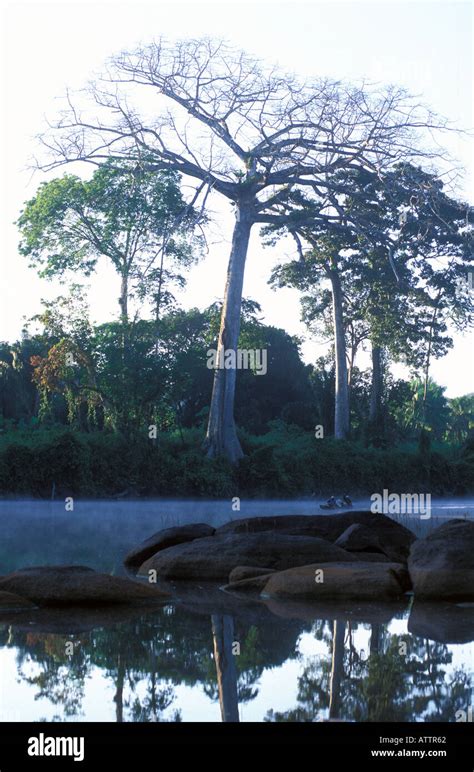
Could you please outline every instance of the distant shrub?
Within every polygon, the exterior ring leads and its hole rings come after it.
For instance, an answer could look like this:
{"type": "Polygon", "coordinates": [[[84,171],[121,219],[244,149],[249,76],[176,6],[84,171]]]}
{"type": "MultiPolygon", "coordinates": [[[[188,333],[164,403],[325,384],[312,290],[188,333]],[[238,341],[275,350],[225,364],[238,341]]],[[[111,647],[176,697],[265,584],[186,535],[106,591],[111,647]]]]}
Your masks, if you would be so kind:
{"type": "Polygon", "coordinates": [[[77,495],[87,492],[90,486],[90,451],[88,446],[77,436],[71,432],[67,432],[55,439],[49,444],[41,446],[34,452],[35,462],[35,483],[38,490],[46,495],[51,492],[54,483],[57,494],[73,494],[77,495]]]}
{"type": "Polygon", "coordinates": [[[36,473],[34,453],[31,448],[17,444],[12,444],[4,449],[2,455],[2,492],[12,493],[27,494],[31,492],[32,487],[35,487],[35,471],[36,473]]]}
{"type": "Polygon", "coordinates": [[[57,427],[3,434],[0,445],[0,493],[4,495],[30,495],[50,498],[53,488],[57,495],[104,496],[124,495],[229,498],[237,495],[252,497],[288,497],[368,494],[386,489],[402,492],[431,492],[435,494],[466,494],[474,490],[474,453],[469,445],[458,451],[443,448],[420,454],[416,446],[379,449],[354,442],[315,438],[314,432],[277,420],[270,423],[270,432],[256,436],[242,430],[240,437],[245,456],[234,468],[224,459],[207,459],[202,451],[202,430],[186,429],[181,432],[161,434],[153,442],[146,437],[125,438],[121,435],[103,432],[87,433],[57,431],[57,427]]]}

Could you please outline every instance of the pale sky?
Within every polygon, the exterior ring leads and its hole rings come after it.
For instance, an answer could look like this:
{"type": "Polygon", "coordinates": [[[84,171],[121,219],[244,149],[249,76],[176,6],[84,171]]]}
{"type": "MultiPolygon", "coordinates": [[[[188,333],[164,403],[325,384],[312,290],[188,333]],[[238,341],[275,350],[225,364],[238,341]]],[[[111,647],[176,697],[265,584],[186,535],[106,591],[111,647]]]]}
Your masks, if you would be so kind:
{"type": "MultiPolygon", "coordinates": [[[[39,312],[41,298],[55,297],[61,290],[60,284],[40,280],[17,252],[18,235],[13,224],[24,201],[31,196],[44,177],[28,170],[29,157],[39,150],[34,136],[44,128],[44,117],[54,117],[66,87],[80,87],[100,69],[105,59],[119,50],[163,35],[171,39],[209,35],[225,39],[255,55],[300,74],[404,85],[436,110],[465,128],[474,127],[473,94],[473,14],[470,2],[344,2],[246,2],[188,3],[172,2],[137,3],[2,3],[1,28],[2,115],[1,144],[2,199],[0,209],[1,251],[0,340],[14,340],[20,333],[24,318],[39,312]]],[[[261,303],[265,321],[307,338],[302,351],[309,362],[325,350],[310,340],[300,320],[299,297],[295,290],[270,291],[267,282],[272,266],[286,257],[283,245],[274,249],[261,249],[256,227],[252,236],[243,294],[261,303]]],[[[232,220],[226,202],[218,207],[219,225],[213,228],[210,255],[188,275],[188,290],[179,298],[184,307],[205,307],[223,295],[232,220]]],[[[474,391],[474,335],[456,336],[455,348],[447,357],[432,364],[432,376],[446,388],[448,397],[474,391]]],[[[103,322],[117,315],[118,279],[102,265],[89,282],[92,317],[103,322]]],[[[468,171],[459,193],[474,203],[472,142],[451,134],[448,149],[468,171]]]]}

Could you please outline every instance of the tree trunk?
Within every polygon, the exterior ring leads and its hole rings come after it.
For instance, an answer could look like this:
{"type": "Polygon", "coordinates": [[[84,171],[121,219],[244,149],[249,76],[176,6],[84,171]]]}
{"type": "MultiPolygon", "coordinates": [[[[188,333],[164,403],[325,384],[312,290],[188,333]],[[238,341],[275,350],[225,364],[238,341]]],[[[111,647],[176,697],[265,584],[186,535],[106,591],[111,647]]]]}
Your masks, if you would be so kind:
{"type": "Polygon", "coordinates": [[[343,317],[342,292],[339,275],[335,270],[329,270],[328,274],[331,282],[333,306],[333,320],[335,340],[335,416],[334,435],[336,439],[344,439],[348,436],[350,427],[349,416],[349,394],[345,345],[345,331],[343,317]]]}
{"type": "MultiPolygon", "coordinates": [[[[431,437],[430,432],[426,424],[427,416],[427,402],[429,383],[429,375],[431,360],[434,332],[434,328],[436,323],[440,300],[444,291],[440,289],[437,295],[430,325],[428,345],[424,369],[423,386],[423,393],[421,423],[419,441],[419,450],[422,455],[428,454],[431,446],[431,437]]],[[[428,471],[428,478],[430,473],[428,471]]]]}
{"type": "Polygon", "coordinates": [[[423,391],[422,414],[422,434],[425,430],[426,416],[426,410],[428,390],[432,348],[434,332],[434,327],[436,322],[438,310],[438,305],[443,291],[440,289],[437,296],[430,325],[428,345],[424,370],[423,391]]]}
{"type": "Polygon", "coordinates": [[[351,392],[355,360],[356,350],[355,346],[351,344],[350,355],[346,358],[347,368],[348,397],[349,404],[350,406],[351,392]]]}
{"type": "MultiPolygon", "coordinates": [[[[223,362],[225,350],[237,350],[240,327],[240,318],[244,272],[252,222],[249,212],[241,208],[237,212],[237,220],[235,224],[228,267],[217,352],[217,363],[223,362]]],[[[234,416],[234,405],[236,378],[236,368],[226,369],[217,367],[215,371],[208,426],[204,446],[209,457],[225,456],[232,463],[237,462],[243,455],[236,431],[234,416]]]]}
{"type": "Polygon", "coordinates": [[[371,389],[369,415],[369,419],[371,423],[376,424],[379,422],[381,413],[381,405],[383,385],[382,362],[382,351],[380,347],[372,343],[371,353],[372,359],[372,372],[371,389]]]}
{"type": "Polygon", "coordinates": [[[214,657],[216,668],[222,722],[239,722],[237,683],[237,671],[232,650],[234,635],[234,629],[233,618],[227,615],[213,615],[211,619],[214,648],[214,657]]]}
{"type": "Polygon", "coordinates": [[[126,324],[128,321],[128,273],[124,271],[121,277],[121,285],[119,301],[120,309],[121,309],[120,313],[121,321],[126,324]]]}

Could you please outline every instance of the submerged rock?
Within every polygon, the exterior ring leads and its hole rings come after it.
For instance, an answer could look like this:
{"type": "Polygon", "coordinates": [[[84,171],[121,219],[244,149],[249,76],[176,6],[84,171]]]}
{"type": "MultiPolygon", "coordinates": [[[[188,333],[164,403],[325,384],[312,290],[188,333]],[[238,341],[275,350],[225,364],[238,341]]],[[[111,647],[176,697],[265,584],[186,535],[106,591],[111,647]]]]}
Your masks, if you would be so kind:
{"type": "Polygon", "coordinates": [[[164,529],[154,534],[128,553],[124,560],[124,565],[131,569],[137,568],[149,558],[157,552],[166,548],[198,539],[208,537],[214,535],[215,529],[208,525],[203,523],[199,523],[164,529]]]}
{"type": "Polygon", "coordinates": [[[167,599],[166,595],[152,586],[127,579],[100,573],[83,566],[47,566],[21,569],[0,578],[0,590],[17,594],[39,605],[61,605],[116,604],[154,600],[161,602],[167,599]]]}
{"type": "Polygon", "coordinates": [[[272,574],[269,578],[262,592],[263,598],[301,598],[317,600],[351,599],[380,601],[401,598],[408,588],[409,582],[407,571],[403,564],[393,563],[367,563],[357,562],[316,564],[298,567],[272,574]]]}
{"type": "Polygon", "coordinates": [[[318,561],[322,563],[333,562],[353,561],[354,557],[340,548],[323,539],[269,532],[251,534],[225,534],[197,540],[160,551],[142,565],[139,571],[139,575],[147,575],[150,569],[156,570],[159,577],[165,579],[216,580],[226,580],[232,570],[239,566],[244,565],[281,570],[318,561]]]}
{"type": "Polygon", "coordinates": [[[460,519],[452,519],[432,531],[428,536],[415,542],[410,553],[408,565],[416,599],[437,600],[456,600],[463,601],[474,600],[474,522],[460,519]]]}

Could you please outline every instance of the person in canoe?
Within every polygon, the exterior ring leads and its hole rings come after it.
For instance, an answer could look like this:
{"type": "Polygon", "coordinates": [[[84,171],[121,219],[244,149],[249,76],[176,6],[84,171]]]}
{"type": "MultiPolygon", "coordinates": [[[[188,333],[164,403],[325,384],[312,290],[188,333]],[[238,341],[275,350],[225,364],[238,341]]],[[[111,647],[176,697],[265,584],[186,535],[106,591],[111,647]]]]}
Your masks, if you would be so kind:
{"type": "Polygon", "coordinates": [[[346,494],[340,498],[336,499],[333,495],[328,499],[326,503],[320,504],[320,508],[325,509],[332,509],[345,508],[352,507],[352,502],[348,495],[346,494]]]}

